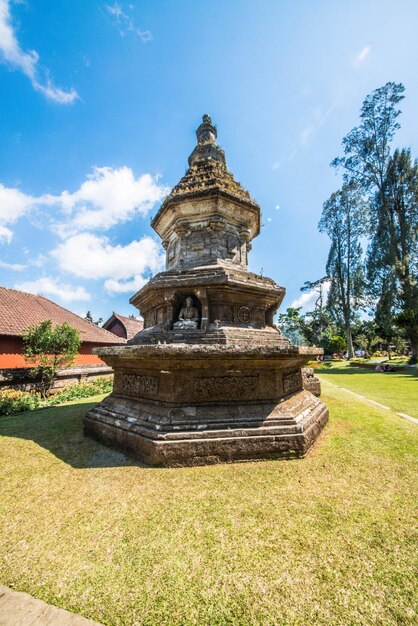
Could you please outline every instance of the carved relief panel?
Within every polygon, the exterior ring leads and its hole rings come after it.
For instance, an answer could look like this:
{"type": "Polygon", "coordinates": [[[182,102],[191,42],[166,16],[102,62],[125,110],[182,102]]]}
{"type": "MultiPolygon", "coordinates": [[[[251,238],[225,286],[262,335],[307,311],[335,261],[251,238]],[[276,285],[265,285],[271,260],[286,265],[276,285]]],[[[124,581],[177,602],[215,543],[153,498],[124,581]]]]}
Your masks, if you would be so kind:
{"type": "Polygon", "coordinates": [[[115,374],[114,392],[129,396],[138,397],[153,397],[158,393],[160,378],[157,376],[153,376],[145,374],[133,373],[119,372],[115,374]]]}
{"type": "Polygon", "coordinates": [[[287,395],[299,391],[302,387],[302,379],[301,370],[295,370],[297,371],[285,373],[283,376],[283,392],[287,395]]]}
{"type": "Polygon", "coordinates": [[[259,375],[252,376],[215,376],[196,378],[194,382],[194,399],[197,401],[226,400],[236,401],[247,400],[253,400],[259,384],[259,375]]]}

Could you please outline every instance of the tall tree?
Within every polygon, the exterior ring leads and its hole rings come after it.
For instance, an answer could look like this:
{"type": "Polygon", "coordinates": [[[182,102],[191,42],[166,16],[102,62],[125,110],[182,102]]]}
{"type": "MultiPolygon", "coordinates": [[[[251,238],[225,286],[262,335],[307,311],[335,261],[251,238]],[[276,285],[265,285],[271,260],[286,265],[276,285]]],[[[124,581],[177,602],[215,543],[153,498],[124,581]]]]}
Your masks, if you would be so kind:
{"type": "Polygon", "coordinates": [[[331,280],[331,285],[328,297],[328,305],[337,322],[343,327],[346,336],[348,356],[352,358],[354,354],[352,335],[352,325],[358,316],[359,309],[364,295],[364,286],[361,237],[366,233],[366,206],[359,186],[354,182],[344,183],[341,190],[334,193],[324,204],[322,215],[319,224],[319,231],[327,233],[331,240],[331,245],[326,268],[327,273],[331,280]]]}
{"type": "Polygon", "coordinates": [[[385,183],[391,156],[391,143],[396,132],[401,127],[397,119],[400,114],[398,104],[404,98],[403,93],[405,89],[401,83],[388,82],[382,87],[375,90],[365,98],[360,113],[361,123],[346,135],[342,141],[344,156],[334,159],[331,165],[338,168],[343,167],[345,182],[354,181],[365,191],[372,191],[377,190],[383,201],[385,197],[385,183]]]}
{"type": "Polygon", "coordinates": [[[314,281],[306,281],[301,289],[302,292],[311,292],[316,294],[316,299],[314,305],[314,310],[307,313],[303,316],[304,318],[306,329],[310,329],[309,337],[305,331],[304,333],[309,343],[313,345],[320,345],[324,334],[330,326],[331,322],[326,304],[326,297],[330,282],[328,275],[314,281]]]}
{"type": "Polygon", "coordinates": [[[367,261],[370,290],[378,299],[377,313],[381,324],[395,321],[402,327],[411,346],[413,360],[417,361],[418,353],[418,162],[412,162],[410,150],[403,149],[395,151],[389,162],[384,182],[385,202],[378,193],[371,204],[372,220],[375,225],[373,236],[369,247],[367,261]]]}
{"type": "Polygon", "coordinates": [[[404,88],[403,84],[390,82],[366,96],[360,114],[361,122],[343,140],[344,155],[334,160],[332,165],[343,169],[345,181],[357,183],[368,196],[369,202],[371,243],[367,254],[368,288],[376,303],[376,320],[390,347],[392,336],[396,336],[394,321],[402,327],[411,345],[413,361],[418,359],[417,231],[418,227],[417,208],[417,163],[413,164],[409,150],[398,150],[391,154],[391,143],[396,132],[400,127],[398,120],[400,114],[399,103],[403,99],[404,88]]]}

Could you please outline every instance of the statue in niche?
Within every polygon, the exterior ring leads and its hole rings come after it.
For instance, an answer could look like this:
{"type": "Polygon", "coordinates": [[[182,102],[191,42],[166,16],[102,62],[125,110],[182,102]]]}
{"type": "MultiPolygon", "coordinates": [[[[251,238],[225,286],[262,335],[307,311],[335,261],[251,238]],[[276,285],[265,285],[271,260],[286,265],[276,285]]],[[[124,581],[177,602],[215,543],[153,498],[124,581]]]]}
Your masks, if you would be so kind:
{"type": "Polygon", "coordinates": [[[182,307],[179,314],[178,321],[175,322],[173,326],[174,329],[193,329],[198,328],[199,322],[199,315],[198,310],[193,304],[193,299],[189,296],[185,299],[185,303],[182,307]]]}

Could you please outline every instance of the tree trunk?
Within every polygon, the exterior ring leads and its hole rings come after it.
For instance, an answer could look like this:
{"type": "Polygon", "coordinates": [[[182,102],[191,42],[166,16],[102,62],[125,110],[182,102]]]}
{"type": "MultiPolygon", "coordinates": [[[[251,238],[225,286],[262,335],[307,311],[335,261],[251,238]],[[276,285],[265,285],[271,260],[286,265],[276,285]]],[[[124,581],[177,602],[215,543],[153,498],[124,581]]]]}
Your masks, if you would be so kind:
{"type": "Polygon", "coordinates": [[[418,362],[418,334],[411,338],[411,357],[410,361],[413,365],[414,364],[418,362]]]}
{"type": "Polygon", "coordinates": [[[347,350],[349,360],[350,359],[354,357],[354,352],[351,328],[347,327],[346,330],[347,350]]]}

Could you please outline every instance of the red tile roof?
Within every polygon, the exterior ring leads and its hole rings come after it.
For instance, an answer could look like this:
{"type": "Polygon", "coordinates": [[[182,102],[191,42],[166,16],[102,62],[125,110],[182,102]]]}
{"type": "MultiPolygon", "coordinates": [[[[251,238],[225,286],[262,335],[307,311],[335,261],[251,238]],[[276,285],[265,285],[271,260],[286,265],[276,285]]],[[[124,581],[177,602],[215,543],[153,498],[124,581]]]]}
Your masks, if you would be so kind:
{"type": "Polygon", "coordinates": [[[125,343],[124,339],[120,338],[71,312],[48,299],[42,296],[3,287],[0,287],[0,335],[20,336],[26,332],[30,325],[37,324],[45,320],[51,319],[54,324],[61,324],[65,322],[80,331],[82,342],[93,342],[99,344],[116,344],[125,343]]]}
{"type": "Polygon", "coordinates": [[[139,332],[143,329],[143,320],[135,318],[123,316],[117,313],[113,312],[112,316],[103,324],[103,328],[109,328],[115,320],[118,320],[124,327],[126,331],[127,339],[128,340],[132,338],[139,332]]]}

